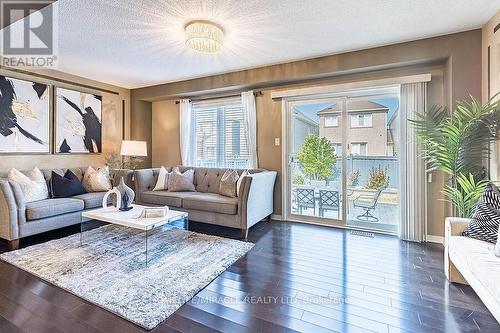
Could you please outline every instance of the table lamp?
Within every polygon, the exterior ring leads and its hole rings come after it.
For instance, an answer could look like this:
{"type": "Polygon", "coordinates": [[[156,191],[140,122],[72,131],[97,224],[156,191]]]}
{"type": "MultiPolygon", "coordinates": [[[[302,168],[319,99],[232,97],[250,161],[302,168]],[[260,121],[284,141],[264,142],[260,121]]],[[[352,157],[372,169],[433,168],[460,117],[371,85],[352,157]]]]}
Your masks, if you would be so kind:
{"type": "Polygon", "coordinates": [[[144,157],[147,156],[147,144],[145,141],[141,141],[123,140],[121,144],[120,155],[129,157],[129,164],[131,169],[135,169],[137,165],[140,161],[140,157],[144,157]]]}

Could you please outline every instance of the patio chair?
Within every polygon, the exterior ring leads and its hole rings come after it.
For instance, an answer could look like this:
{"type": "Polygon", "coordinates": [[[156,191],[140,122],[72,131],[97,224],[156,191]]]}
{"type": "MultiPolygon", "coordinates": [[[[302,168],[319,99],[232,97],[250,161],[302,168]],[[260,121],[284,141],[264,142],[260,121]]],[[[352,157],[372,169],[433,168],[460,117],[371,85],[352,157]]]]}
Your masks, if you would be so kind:
{"type": "Polygon", "coordinates": [[[320,190],[319,193],[319,215],[320,217],[324,217],[324,212],[327,210],[334,210],[338,212],[339,210],[339,206],[340,200],[338,191],[326,190],[320,190]]]}
{"type": "Polygon", "coordinates": [[[377,222],[380,220],[379,219],[371,214],[371,210],[375,210],[376,207],[381,194],[384,189],[385,188],[379,188],[375,193],[371,201],[367,201],[369,202],[359,200],[359,197],[354,200],[353,203],[353,207],[363,209],[365,212],[362,214],[357,216],[357,219],[361,221],[368,222],[377,222]]]}
{"type": "Polygon", "coordinates": [[[296,188],[297,196],[296,194],[297,203],[299,211],[299,214],[302,214],[303,209],[306,208],[312,208],[314,212],[312,213],[315,214],[315,200],[314,189],[310,188],[296,188]]]}

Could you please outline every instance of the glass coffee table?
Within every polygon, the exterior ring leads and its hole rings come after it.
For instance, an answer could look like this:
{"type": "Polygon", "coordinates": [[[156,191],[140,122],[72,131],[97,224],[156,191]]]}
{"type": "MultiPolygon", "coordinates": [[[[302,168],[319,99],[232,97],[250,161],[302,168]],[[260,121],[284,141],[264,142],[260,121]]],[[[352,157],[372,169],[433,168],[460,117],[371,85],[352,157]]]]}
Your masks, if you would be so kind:
{"type": "Polygon", "coordinates": [[[118,211],[113,207],[101,208],[83,212],[80,227],[80,245],[82,245],[83,231],[83,224],[89,220],[96,220],[109,223],[136,229],[141,230],[145,232],[145,244],[146,266],[148,265],[148,235],[152,230],[170,223],[181,220],[184,220],[187,230],[189,226],[188,213],[179,211],[171,210],[168,211],[165,217],[159,218],[139,218],[144,208],[158,208],[132,204],[133,208],[128,211],[118,211]],[[85,217],[87,220],[83,221],[85,217]]]}

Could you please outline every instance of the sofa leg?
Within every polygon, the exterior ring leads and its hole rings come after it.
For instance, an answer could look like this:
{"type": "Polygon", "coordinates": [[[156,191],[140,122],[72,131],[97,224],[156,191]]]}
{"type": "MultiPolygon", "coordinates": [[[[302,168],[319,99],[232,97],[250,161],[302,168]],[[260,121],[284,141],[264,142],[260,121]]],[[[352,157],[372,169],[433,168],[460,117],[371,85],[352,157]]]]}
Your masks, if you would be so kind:
{"type": "Polygon", "coordinates": [[[18,239],[14,240],[12,240],[8,241],[8,244],[9,248],[11,251],[19,249],[19,244],[20,240],[18,239]]]}
{"type": "Polygon", "coordinates": [[[445,255],[445,274],[449,282],[454,283],[464,284],[468,285],[468,283],[450,259],[448,255],[445,255]]]}
{"type": "Polygon", "coordinates": [[[248,237],[248,229],[241,229],[241,236],[243,239],[247,239],[248,237]]]}

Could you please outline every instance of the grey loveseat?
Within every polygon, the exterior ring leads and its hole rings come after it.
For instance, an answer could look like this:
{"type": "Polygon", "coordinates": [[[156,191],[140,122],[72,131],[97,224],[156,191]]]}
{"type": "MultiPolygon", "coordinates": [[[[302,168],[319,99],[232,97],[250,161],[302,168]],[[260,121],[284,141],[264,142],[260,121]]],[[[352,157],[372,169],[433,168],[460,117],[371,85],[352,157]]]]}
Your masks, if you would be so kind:
{"type": "MultiPolygon", "coordinates": [[[[184,167],[180,166],[179,170],[183,172],[189,169],[194,169],[194,184],[197,192],[183,192],[151,191],[155,186],[159,172],[159,168],[135,170],[136,202],[140,204],[160,206],[167,205],[173,209],[188,212],[190,220],[241,229],[243,238],[247,238],[249,228],[253,225],[272,214],[273,210],[273,191],[277,173],[260,169],[249,170],[250,175],[243,177],[239,196],[235,198],[228,197],[218,194],[221,177],[227,169],[193,167],[184,167]]],[[[244,170],[238,170],[239,175],[244,170]]],[[[166,169],[171,172],[171,167],[166,169]]]]}
{"type": "MultiPolygon", "coordinates": [[[[105,192],[99,192],[87,193],[68,198],[47,199],[33,202],[25,202],[23,194],[18,184],[7,179],[7,173],[0,175],[0,237],[9,241],[9,247],[12,249],[17,249],[19,245],[19,239],[28,236],[72,225],[81,223],[81,212],[88,209],[94,209],[102,206],[102,199],[105,192]]],[[[111,173],[113,177],[113,185],[116,186],[119,182],[122,176],[129,185],[132,177],[132,171],[128,170],[113,170],[111,173]]],[[[48,184],[53,170],[57,173],[63,175],[67,169],[47,169],[42,171],[48,184]]],[[[81,179],[87,167],[69,169],[81,179]]]]}

